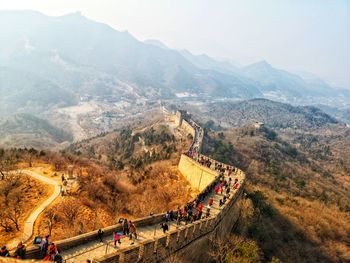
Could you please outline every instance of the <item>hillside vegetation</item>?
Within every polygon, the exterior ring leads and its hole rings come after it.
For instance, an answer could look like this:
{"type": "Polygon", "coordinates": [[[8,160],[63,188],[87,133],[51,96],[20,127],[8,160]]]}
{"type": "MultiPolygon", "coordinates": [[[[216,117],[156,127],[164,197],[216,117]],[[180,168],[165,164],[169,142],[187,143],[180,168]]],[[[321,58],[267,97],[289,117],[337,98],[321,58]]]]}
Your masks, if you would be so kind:
{"type": "MultiPolygon", "coordinates": [[[[195,193],[190,190],[190,186],[178,171],[177,166],[181,153],[190,146],[191,139],[184,135],[178,130],[163,123],[157,123],[146,127],[132,127],[109,133],[105,133],[91,139],[76,143],[60,153],[40,150],[11,148],[0,151],[0,175],[19,168],[33,169],[45,176],[59,179],[62,174],[67,178],[69,172],[74,174],[77,178],[66,194],[64,198],[45,211],[38,221],[36,228],[37,233],[41,235],[51,234],[54,240],[62,239],[114,224],[118,221],[120,217],[136,218],[173,209],[191,199],[195,193]]],[[[11,227],[10,234],[13,235],[19,231],[11,227]]]]}
{"type": "Polygon", "coordinates": [[[320,136],[320,129],[317,134],[289,133],[263,127],[259,129],[248,125],[241,128],[231,129],[221,132],[209,132],[204,143],[204,152],[220,160],[236,165],[246,172],[248,180],[247,190],[247,198],[243,203],[244,207],[242,219],[236,233],[247,239],[255,240],[266,261],[271,260],[273,256],[278,258],[284,262],[346,262],[350,260],[350,249],[349,245],[350,229],[350,208],[349,179],[350,157],[347,153],[350,151],[350,139],[348,130],[343,130],[336,135],[331,136],[326,133],[320,136]]]}
{"type": "Polygon", "coordinates": [[[333,117],[325,113],[316,107],[308,106],[293,106],[289,104],[263,99],[253,99],[234,103],[230,102],[212,103],[206,106],[206,107],[203,111],[223,126],[234,127],[239,127],[246,124],[250,124],[255,121],[262,122],[267,126],[271,128],[287,129],[314,130],[332,125],[346,126],[333,117]]]}
{"type": "Polygon", "coordinates": [[[178,144],[175,137],[170,130],[168,126],[162,124],[158,125],[154,125],[140,130],[132,130],[129,126],[118,131],[102,134],[96,137],[72,144],[66,149],[71,153],[87,157],[107,165],[113,169],[122,170],[125,168],[125,164],[129,164],[132,169],[140,169],[153,162],[160,160],[170,159],[171,155],[179,150],[178,147],[182,150],[186,143],[178,144]]]}

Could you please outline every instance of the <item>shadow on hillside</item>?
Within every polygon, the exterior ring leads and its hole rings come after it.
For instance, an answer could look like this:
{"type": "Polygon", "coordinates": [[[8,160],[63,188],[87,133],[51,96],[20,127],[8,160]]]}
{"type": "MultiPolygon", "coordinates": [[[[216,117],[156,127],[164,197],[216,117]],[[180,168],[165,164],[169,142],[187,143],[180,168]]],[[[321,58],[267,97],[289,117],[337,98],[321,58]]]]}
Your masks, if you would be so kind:
{"type": "Polygon", "coordinates": [[[269,262],[273,256],[277,257],[284,262],[342,262],[344,261],[338,260],[336,261],[329,256],[326,251],[322,250],[315,242],[309,239],[302,229],[301,229],[277,211],[274,207],[270,206],[270,210],[261,213],[260,219],[252,223],[248,227],[248,236],[256,240],[264,255],[264,262],[269,262]]]}

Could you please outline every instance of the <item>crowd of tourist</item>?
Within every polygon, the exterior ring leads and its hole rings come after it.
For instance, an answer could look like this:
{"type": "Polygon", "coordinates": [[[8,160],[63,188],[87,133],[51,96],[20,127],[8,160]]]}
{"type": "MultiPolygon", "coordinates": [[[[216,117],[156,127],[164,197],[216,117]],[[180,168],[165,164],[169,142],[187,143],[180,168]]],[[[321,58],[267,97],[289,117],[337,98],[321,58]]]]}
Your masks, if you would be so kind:
{"type": "MultiPolygon", "coordinates": [[[[214,204],[213,194],[220,197],[218,204],[220,208],[226,203],[230,196],[232,188],[236,190],[239,186],[237,177],[233,179],[233,174],[236,170],[235,168],[216,162],[212,168],[219,172],[219,175],[214,182],[205,188],[193,201],[189,202],[183,206],[178,206],[177,210],[170,210],[165,213],[164,218],[164,222],[160,223],[160,228],[165,234],[169,229],[169,224],[175,221],[177,226],[184,224],[188,224],[201,219],[210,217],[212,207],[214,204]],[[223,176],[227,173],[227,177],[223,176]],[[203,204],[207,202],[207,206],[203,204]]],[[[114,246],[121,245],[121,239],[128,236],[132,243],[138,238],[136,225],[132,221],[125,218],[120,220],[121,228],[119,233],[116,229],[113,233],[114,246]]],[[[97,233],[99,239],[102,243],[103,241],[102,237],[104,233],[100,228],[97,233]]],[[[201,156],[200,162],[204,162],[206,163],[211,162],[211,159],[201,156]]]]}
{"type": "MultiPolygon", "coordinates": [[[[40,249],[41,257],[43,261],[53,261],[59,263],[63,262],[62,261],[62,257],[59,253],[57,246],[53,242],[49,242],[49,236],[46,236],[46,237],[42,239],[40,245],[40,249]]],[[[12,255],[9,251],[6,246],[3,246],[0,251],[0,257],[11,257],[17,259],[27,259],[27,255],[26,246],[21,242],[19,242],[17,246],[12,255]]]]}
{"type": "Polygon", "coordinates": [[[21,242],[19,242],[15,250],[11,256],[11,254],[9,250],[8,250],[6,246],[3,246],[0,251],[0,257],[10,257],[18,259],[26,259],[26,249],[25,245],[21,242]]]}
{"type": "MultiPolygon", "coordinates": [[[[120,224],[122,225],[122,231],[120,232],[117,231],[119,230],[115,230],[113,233],[113,238],[115,248],[116,246],[121,244],[121,238],[124,237],[129,237],[130,240],[136,240],[138,236],[137,234],[137,230],[136,225],[131,221],[126,218],[120,220],[120,224]]],[[[97,236],[100,242],[103,242],[104,231],[100,229],[99,229],[97,233],[97,236]]],[[[134,242],[130,243],[133,244],[134,242]]]]}

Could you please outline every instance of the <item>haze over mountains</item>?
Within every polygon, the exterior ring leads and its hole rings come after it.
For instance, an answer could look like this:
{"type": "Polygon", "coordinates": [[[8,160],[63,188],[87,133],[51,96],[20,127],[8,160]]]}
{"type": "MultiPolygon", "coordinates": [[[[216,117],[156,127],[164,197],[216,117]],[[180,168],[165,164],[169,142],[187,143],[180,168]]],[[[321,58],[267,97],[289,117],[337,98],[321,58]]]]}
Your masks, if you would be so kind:
{"type": "Polygon", "coordinates": [[[104,24],[92,21],[76,13],[58,17],[50,17],[34,11],[1,11],[0,28],[3,37],[0,44],[1,86],[1,102],[1,115],[19,112],[35,113],[56,106],[63,106],[76,104],[82,96],[103,97],[113,96],[116,101],[122,97],[133,99],[142,97],[148,99],[171,99],[183,96],[245,99],[262,97],[294,103],[315,103],[330,104],[336,101],[344,104],[349,103],[349,94],[332,87],[320,79],[307,80],[294,74],[274,68],[265,61],[260,62],[241,68],[226,62],[217,61],[205,55],[196,56],[186,51],[173,50],[156,41],[141,42],[126,32],[120,32],[104,24]]]}
{"type": "Polygon", "coordinates": [[[328,113],[333,114],[343,121],[348,122],[347,113],[350,107],[350,91],[335,88],[315,76],[308,74],[299,75],[275,68],[265,61],[246,66],[212,58],[206,55],[195,55],[186,50],[176,50],[169,48],[157,40],[139,41],[127,32],[120,32],[107,25],[90,20],[79,13],[73,13],[58,17],[52,17],[33,11],[0,11],[0,30],[2,37],[0,44],[0,122],[12,124],[3,126],[2,133],[8,135],[23,130],[20,142],[26,143],[26,135],[32,140],[33,136],[26,133],[48,134],[49,146],[62,142],[61,136],[58,140],[52,134],[61,134],[62,130],[69,133],[62,138],[69,138],[69,141],[85,138],[116,128],[116,123],[154,106],[156,101],[179,101],[183,100],[200,102],[233,101],[260,98],[265,98],[297,105],[316,105],[328,113]],[[46,128],[39,132],[27,128],[49,121],[48,125],[38,125],[46,128]]]}

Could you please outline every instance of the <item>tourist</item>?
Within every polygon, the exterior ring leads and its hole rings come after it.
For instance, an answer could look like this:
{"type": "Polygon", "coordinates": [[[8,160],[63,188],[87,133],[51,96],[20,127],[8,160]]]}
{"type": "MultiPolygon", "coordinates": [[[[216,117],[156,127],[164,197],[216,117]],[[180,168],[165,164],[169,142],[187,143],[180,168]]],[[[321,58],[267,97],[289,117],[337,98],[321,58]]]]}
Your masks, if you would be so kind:
{"type": "Polygon", "coordinates": [[[197,208],[199,212],[202,212],[203,206],[202,202],[199,203],[197,208]]]}
{"type": "Polygon", "coordinates": [[[54,256],[53,261],[57,263],[62,263],[63,261],[63,259],[61,255],[57,252],[54,256]]]}
{"type": "Polygon", "coordinates": [[[170,221],[174,221],[174,213],[171,209],[169,212],[169,215],[170,221]]]}
{"type": "Polygon", "coordinates": [[[165,217],[166,222],[167,222],[171,220],[171,215],[170,211],[167,211],[165,217]]]}
{"type": "Polygon", "coordinates": [[[132,236],[133,234],[136,240],[137,238],[137,229],[135,225],[131,220],[130,223],[130,228],[129,226],[130,230],[130,240],[132,240],[132,236]]]}
{"type": "Polygon", "coordinates": [[[61,176],[62,184],[65,180],[65,177],[63,173],[61,176]]]}
{"type": "Polygon", "coordinates": [[[161,227],[163,231],[163,233],[166,233],[169,229],[169,228],[168,224],[164,223],[163,224],[162,222],[161,227]]]}
{"type": "Polygon", "coordinates": [[[181,221],[181,210],[182,209],[178,208],[176,219],[176,224],[179,225],[180,225],[181,221]]]}
{"type": "Polygon", "coordinates": [[[120,244],[121,244],[121,240],[120,242],[121,237],[116,230],[115,232],[113,232],[114,245],[115,247],[117,243],[120,244]]]}
{"type": "Polygon", "coordinates": [[[221,182],[219,187],[219,191],[221,195],[223,192],[223,188],[224,184],[225,183],[221,182]]]}
{"type": "Polygon", "coordinates": [[[210,211],[211,207],[209,204],[207,207],[206,213],[206,217],[209,217],[210,215],[210,211]]]}
{"type": "Polygon", "coordinates": [[[50,259],[53,259],[56,254],[58,253],[58,249],[56,245],[52,242],[51,242],[50,246],[48,248],[48,256],[50,256],[50,259]]]}
{"type": "Polygon", "coordinates": [[[6,246],[3,246],[0,251],[0,257],[10,257],[9,251],[8,251],[6,246]]]}
{"type": "Polygon", "coordinates": [[[191,208],[189,211],[188,209],[187,216],[189,220],[193,215],[193,212],[191,208]]]}
{"type": "Polygon", "coordinates": [[[125,218],[123,222],[123,233],[125,236],[129,235],[129,229],[130,229],[128,220],[125,218]]]}
{"type": "Polygon", "coordinates": [[[24,246],[22,242],[19,242],[16,249],[14,253],[14,257],[18,259],[26,259],[26,249],[25,244],[24,246]]]}
{"type": "Polygon", "coordinates": [[[210,197],[208,203],[210,208],[212,206],[214,201],[212,197],[210,197]]]}
{"type": "Polygon", "coordinates": [[[103,239],[104,231],[103,232],[100,228],[97,233],[98,237],[101,243],[102,241],[103,243],[103,239]]]}
{"type": "Polygon", "coordinates": [[[202,216],[202,212],[203,211],[199,210],[196,217],[196,220],[200,220],[202,216]]]}
{"type": "Polygon", "coordinates": [[[218,194],[219,190],[219,186],[217,184],[215,187],[215,193],[218,194]]]}
{"type": "Polygon", "coordinates": [[[42,258],[46,258],[45,257],[47,254],[49,243],[49,235],[48,235],[43,239],[42,240],[40,244],[40,247],[42,258]]]}
{"type": "Polygon", "coordinates": [[[182,210],[182,218],[185,218],[187,214],[187,206],[185,206],[182,210]]]}

